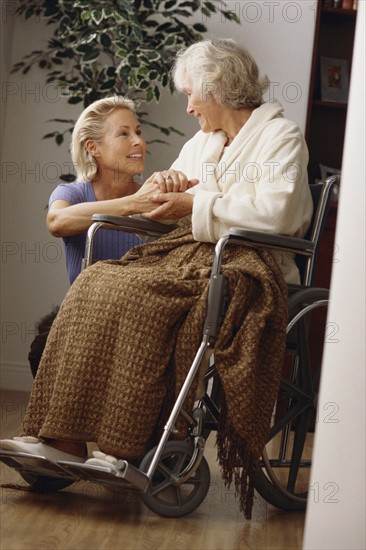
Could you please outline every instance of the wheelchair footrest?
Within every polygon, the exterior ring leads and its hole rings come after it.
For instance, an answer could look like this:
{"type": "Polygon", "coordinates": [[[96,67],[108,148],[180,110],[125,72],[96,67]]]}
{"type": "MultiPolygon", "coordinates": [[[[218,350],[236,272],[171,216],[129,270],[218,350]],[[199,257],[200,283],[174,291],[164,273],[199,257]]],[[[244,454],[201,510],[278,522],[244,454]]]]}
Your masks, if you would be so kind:
{"type": "Polygon", "coordinates": [[[38,476],[52,477],[70,479],[74,479],[76,477],[67,472],[58,464],[49,460],[42,456],[13,451],[1,451],[0,456],[0,461],[4,463],[8,466],[19,471],[32,474],[38,476]]]}
{"type": "Polygon", "coordinates": [[[98,466],[90,464],[61,461],[57,463],[63,469],[79,479],[83,479],[92,482],[96,482],[105,485],[121,486],[126,485],[131,485],[140,490],[145,491],[149,484],[150,479],[145,473],[130,464],[124,460],[119,460],[116,465],[117,471],[111,464],[111,467],[98,466]]]}
{"type": "Polygon", "coordinates": [[[104,485],[123,486],[132,486],[142,491],[146,490],[150,481],[149,477],[142,471],[123,460],[118,461],[115,468],[111,466],[111,468],[83,463],[64,461],[53,462],[42,456],[13,451],[0,451],[0,461],[4,463],[8,466],[18,471],[38,476],[53,478],[62,478],[76,481],[82,479],[91,482],[100,483],[104,485]]]}

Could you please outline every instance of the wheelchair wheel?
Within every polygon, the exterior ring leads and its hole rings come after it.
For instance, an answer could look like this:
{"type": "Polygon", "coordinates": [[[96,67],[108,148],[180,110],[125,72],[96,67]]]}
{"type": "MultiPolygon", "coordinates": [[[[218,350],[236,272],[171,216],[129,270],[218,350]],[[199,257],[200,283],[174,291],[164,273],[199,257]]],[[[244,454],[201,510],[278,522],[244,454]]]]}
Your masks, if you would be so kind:
{"type": "Polygon", "coordinates": [[[67,487],[74,483],[75,480],[69,479],[60,478],[43,476],[38,475],[20,471],[19,473],[24,480],[30,485],[30,490],[33,492],[44,494],[58,491],[67,487]]]}
{"type": "Polygon", "coordinates": [[[312,448],[316,419],[317,401],[321,362],[321,350],[326,338],[326,313],[329,291],[322,289],[308,289],[295,294],[289,302],[289,320],[287,336],[286,354],[283,373],[280,384],[280,389],[267,442],[260,463],[260,468],[256,475],[255,488],[266,501],[278,508],[288,511],[305,510],[309,486],[312,448]]]}
{"type": "MultiPolygon", "coordinates": [[[[141,497],[146,506],[155,513],[164,517],[180,517],[188,514],[195,510],[202,502],[206,496],[210,485],[210,472],[206,459],[203,457],[194,475],[184,482],[174,480],[186,467],[189,463],[192,456],[192,445],[186,442],[180,441],[169,441],[164,450],[160,461],[154,474],[147,492],[142,494],[141,497]]],[[[145,455],[140,465],[140,469],[147,472],[153,456],[155,452],[155,447],[145,455]]]]}

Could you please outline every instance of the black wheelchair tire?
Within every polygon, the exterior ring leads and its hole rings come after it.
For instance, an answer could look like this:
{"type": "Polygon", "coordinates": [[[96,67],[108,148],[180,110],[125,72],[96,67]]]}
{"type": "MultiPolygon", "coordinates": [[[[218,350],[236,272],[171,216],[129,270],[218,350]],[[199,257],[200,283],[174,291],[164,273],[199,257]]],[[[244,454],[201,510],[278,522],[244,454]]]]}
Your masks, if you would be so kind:
{"type": "Polygon", "coordinates": [[[259,495],[268,503],[281,510],[288,511],[302,511],[306,509],[307,497],[307,494],[301,501],[295,500],[283,494],[281,490],[277,488],[261,469],[259,469],[255,476],[255,488],[259,495]]]}

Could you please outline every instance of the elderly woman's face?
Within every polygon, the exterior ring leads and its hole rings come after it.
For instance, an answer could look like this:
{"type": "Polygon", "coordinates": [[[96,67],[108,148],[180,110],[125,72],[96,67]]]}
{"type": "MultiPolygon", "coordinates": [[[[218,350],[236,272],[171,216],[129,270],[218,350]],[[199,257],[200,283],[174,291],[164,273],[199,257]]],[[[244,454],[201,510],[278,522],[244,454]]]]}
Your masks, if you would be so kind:
{"type": "Polygon", "coordinates": [[[184,91],[188,99],[187,112],[188,114],[196,117],[203,132],[211,132],[222,129],[222,125],[221,121],[222,115],[222,106],[215,98],[209,90],[210,90],[209,86],[202,85],[202,89],[198,90],[194,89],[190,77],[186,75],[184,83],[184,91]]]}

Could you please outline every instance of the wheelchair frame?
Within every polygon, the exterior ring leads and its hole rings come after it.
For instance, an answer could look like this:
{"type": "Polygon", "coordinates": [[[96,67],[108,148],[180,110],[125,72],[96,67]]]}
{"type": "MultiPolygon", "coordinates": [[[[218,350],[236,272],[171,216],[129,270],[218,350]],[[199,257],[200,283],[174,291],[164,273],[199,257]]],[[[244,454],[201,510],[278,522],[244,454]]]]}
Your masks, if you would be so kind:
{"type": "MultiPolygon", "coordinates": [[[[204,499],[209,489],[210,475],[204,452],[205,440],[210,431],[216,429],[220,413],[219,408],[220,385],[214,364],[210,364],[215,340],[219,331],[225,299],[225,278],[221,272],[222,259],[227,244],[261,247],[291,252],[306,258],[302,285],[289,285],[289,321],[287,333],[293,341],[292,352],[296,358],[288,378],[281,380],[280,391],[288,396],[285,415],[271,427],[268,437],[269,442],[281,433],[278,457],[269,459],[267,449],[263,450],[255,485],[256,489],[269,503],[286,510],[303,509],[306,505],[307,491],[297,492],[295,487],[299,471],[302,467],[309,468],[311,463],[301,459],[311,416],[316,408],[316,392],[308,358],[304,361],[300,354],[308,355],[304,341],[309,336],[306,315],[317,308],[327,306],[329,298],[329,290],[310,287],[313,281],[320,238],[325,224],[332,191],[340,176],[332,176],[325,181],[311,186],[314,205],[313,219],[307,236],[303,239],[256,231],[233,228],[215,246],[202,341],[169,417],[157,446],[146,454],[138,467],[122,459],[116,462],[117,473],[109,468],[64,461],[50,462],[46,458],[17,452],[0,451],[0,460],[19,471],[23,478],[40,491],[45,492],[61,489],[80,479],[100,483],[108,487],[126,485],[138,489],[145,504],[157,514],[168,517],[178,517],[194,511],[204,499]],[[203,361],[208,365],[205,377],[207,385],[211,381],[211,387],[197,404],[191,415],[183,410],[183,404],[193,381],[203,361]],[[180,413],[186,418],[190,427],[190,442],[168,441],[180,413]],[[177,496],[173,503],[159,495],[171,487],[177,496]],[[275,473],[277,469],[288,469],[288,478],[284,485],[275,473]],[[295,432],[291,460],[286,459],[292,433],[295,432]],[[186,485],[194,487],[186,499],[180,490],[186,485]]],[[[177,227],[149,221],[138,216],[122,217],[98,214],[93,216],[93,222],[88,232],[85,251],[84,268],[92,263],[94,236],[100,228],[133,232],[155,238],[177,227]]]]}

